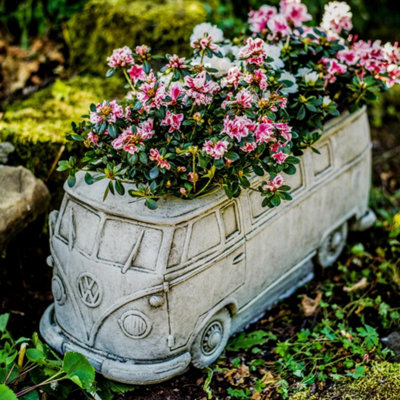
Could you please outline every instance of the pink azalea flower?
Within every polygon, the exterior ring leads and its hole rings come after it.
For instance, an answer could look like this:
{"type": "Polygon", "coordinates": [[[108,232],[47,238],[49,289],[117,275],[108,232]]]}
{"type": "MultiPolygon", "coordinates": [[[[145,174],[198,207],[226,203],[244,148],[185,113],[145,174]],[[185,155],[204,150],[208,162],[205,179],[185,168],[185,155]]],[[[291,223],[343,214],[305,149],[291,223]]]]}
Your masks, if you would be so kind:
{"type": "Polygon", "coordinates": [[[160,108],[166,95],[165,86],[161,83],[156,84],[157,80],[152,73],[148,78],[139,88],[137,94],[137,98],[142,104],[145,111],[149,111],[153,108],[160,108]]]}
{"type": "Polygon", "coordinates": [[[247,75],[245,79],[247,83],[252,84],[258,85],[260,89],[264,91],[266,90],[268,85],[267,82],[267,78],[262,69],[258,69],[254,71],[252,75],[251,74],[247,75]]]}
{"type": "Polygon", "coordinates": [[[235,138],[239,143],[242,138],[247,136],[255,130],[255,126],[254,122],[249,119],[248,117],[244,116],[236,116],[232,120],[229,115],[224,118],[224,127],[221,133],[227,134],[231,139],[235,138]]]}
{"type": "Polygon", "coordinates": [[[171,101],[167,104],[172,105],[173,105],[177,103],[178,99],[179,96],[184,93],[182,86],[180,82],[175,82],[171,84],[168,95],[171,99],[171,101]]]}
{"type": "Polygon", "coordinates": [[[144,138],[138,133],[133,133],[132,126],[130,126],[121,133],[117,138],[113,140],[111,144],[113,148],[117,150],[122,149],[127,152],[131,154],[137,153],[142,149],[143,145],[144,138]]]}
{"type": "Polygon", "coordinates": [[[221,84],[222,87],[232,86],[236,88],[237,89],[241,78],[243,75],[239,67],[231,67],[228,72],[227,76],[222,79],[221,84]]]}
{"type": "Polygon", "coordinates": [[[189,179],[187,179],[191,182],[195,182],[194,183],[198,181],[199,179],[199,175],[195,172],[189,172],[188,175],[189,179]]]}
{"type": "Polygon", "coordinates": [[[292,31],[285,17],[281,14],[278,14],[274,16],[269,20],[267,25],[272,34],[273,38],[281,37],[285,37],[290,35],[292,31]]]}
{"type": "Polygon", "coordinates": [[[237,94],[234,101],[231,101],[231,104],[235,104],[240,107],[245,108],[251,108],[254,100],[253,95],[249,90],[245,89],[241,89],[237,94]]]}
{"type": "Polygon", "coordinates": [[[148,46],[146,45],[139,45],[141,46],[137,46],[135,50],[138,55],[143,56],[147,54],[150,50],[148,46]]]}
{"type": "Polygon", "coordinates": [[[345,49],[340,51],[339,51],[336,56],[341,63],[344,63],[350,66],[356,64],[358,60],[358,58],[355,51],[350,49],[345,49]]]}
{"type": "Polygon", "coordinates": [[[267,55],[265,48],[265,43],[262,39],[258,38],[255,39],[249,38],[246,41],[246,46],[242,47],[239,53],[239,57],[245,59],[245,64],[254,64],[260,66],[264,64],[265,59],[267,55]]]}
{"type": "Polygon", "coordinates": [[[89,143],[96,145],[97,145],[99,140],[99,136],[96,134],[92,132],[89,132],[87,136],[88,136],[88,139],[89,143]]]}
{"type": "Polygon", "coordinates": [[[212,157],[216,160],[221,159],[227,151],[229,143],[230,142],[224,141],[218,141],[214,144],[211,140],[209,140],[204,143],[203,147],[203,151],[205,151],[208,155],[212,157]]]}
{"type": "Polygon", "coordinates": [[[148,118],[148,119],[138,124],[137,133],[138,134],[144,139],[148,139],[152,138],[155,133],[154,128],[154,122],[152,118],[148,118]]]}
{"type": "Polygon", "coordinates": [[[198,51],[198,52],[203,51],[207,49],[211,50],[213,53],[217,53],[219,49],[218,45],[213,42],[213,40],[212,36],[206,33],[201,37],[197,40],[191,43],[191,47],[198,51]]]}
{"type": "Polygon", "coordinates": [[[123,118],[123,110],[122,106],[118,105],[116,100],[109,102],[105,100],[103,102],[96,105],[96,112],[90,112],[90,122],[96,125],[102,124],[104,122],[110,123],[112,124],[116,122],[117,118],[123,118]]]}
{"type": "Polygon", "coordinates": [[[291,1],[287,2],[281,2],[285,5],[281,4],[281,11],[285,17],[287,21],[291,23],[296,27],[302,26],[303,22],[311,21],[312,17],[307,11],[307,7],[303,4],[299,2],[295,2],[291,1]]]}
{"type": "Polygon", "coordinates": [[[171,167],[171,166],[168,161],[166,161],[164,156],[161,155],[157,149],[151,149],[150,152],[150,157],[149,157],[151,161],[156,161],[157,166],[161,167],[160,168],[169,170],[171,167]]]}
{"type": "Polygon", "coordinates": [[[265,185],[263,187],[264,190],[267,190],[273,192],[277,191],[278,189],[284,185],[284,181],[281,175],[277,175],[273,180],[269,181],[267,181],[265,185]]]}
{"type": "Polygon", "coordinates": [[[219,91],[220,87],[217,83],[211,80],[207,80],[206,71],[203,71],[194,78],[190,76],[186,76],[184,81],[185,85],[188,89],[185,90],[186,96],[194,99],[194,104],[199,105],[207,105],[211,103],[213,99],[212,95],[219,91]]]}
{"type": "Polygon", "coordinates": [[[265,122],[261,123],[257,126],[257,127],[254,135],[257,143],[266,143],[274,140],[275,139],[274,134],[274,126],[272,123],[265,122]]]}
{"type": "Polygon", "coordinates": [[[187,65],[185,63],[185,57],[180,58],[178,55],[175,54],[171,56],[168,61],[167,68],[176,69],[183,69],[187,68],[187,65]]]}
{"type": "Polygon", "coordinates": [[[280,151],[272,155],[272,157],[276,162],[276,163],[280,165],[281,164],[287,159],[288,156],[289,155],[280,151]]]}
{"type": "Polygon", "coordinates": [[[271,17],[277,14],[277,10],[276,7],[268,6],[269,5],[264,5],[260,7],[260,9],[255,11],[251,10],[249,14],[249,22],[251,31],[255,33],[264,33],[266,29],[267,24],[271,17]]]}
{"type": "Polygon", "coordinates": [[[291,140],[292,139],[292,135],[291,133],[292,127],[289,126],[288,123],[274,123],[275,128],[279,130],[280,135],[285,139],[285,143],[282,145],[284,146],[288,144],[291,140]]]}
{"type": "Polygon", "coordinates": [[[166,117],[162,120],[160,125],[163,126],[170,126],[169,133],[180,130],[180,126],[183,119],[183,114],[174,114],[172,113],[168,110],[166,114],[166,117]]]}
{"type": "Polygon", "coordinates": [[[125,46],[125,47],[113,50],[113,52],[111,56],[107,57],[107,62],[110,67],[113,68],[121,67],[121,68],[129,66],[134,64],[134,60],[132,55],[132,51],[129,47],[125,46]]]}
{"type": "Polygon", "coordinates": [[[257,147],[257,143],[255,142],[246,142],[240,149],[245,152],[249,152],[247,153],[254,151],[257,147]]]}
{"type": "Polygon", "coordinates": [[[144,81],[146,77],[142,66],[134,65],[132,65],[128,72],[129,75],[135,86],[138,81],[144,81]]]}

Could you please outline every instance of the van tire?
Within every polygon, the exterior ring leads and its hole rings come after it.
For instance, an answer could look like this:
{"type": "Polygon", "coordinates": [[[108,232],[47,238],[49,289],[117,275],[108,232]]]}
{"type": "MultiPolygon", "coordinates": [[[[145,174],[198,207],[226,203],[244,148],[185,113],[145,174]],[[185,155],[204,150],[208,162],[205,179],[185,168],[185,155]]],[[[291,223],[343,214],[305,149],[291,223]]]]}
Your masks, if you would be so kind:
{"type": "Polygon", "coordinates": [[[348,230],[348,224],[349,223],[345,222],[329,234],[329,235],[325,237],[317,251],[316,260],[320,266],[325,268],[330,266],[338,259],[342,252],[345,246],[347,238],[348,230]]]}
{"type": "Polygon", "coordinates": [[[190,351],[192,360],[191,361],[193,366],[200,369],[205,367],[212,363],[217,359],[224,349],[230,336],[231,322],[231,317],[229,311],[225,308],[224,308],[212,316],[197,334],[190,351]]]}

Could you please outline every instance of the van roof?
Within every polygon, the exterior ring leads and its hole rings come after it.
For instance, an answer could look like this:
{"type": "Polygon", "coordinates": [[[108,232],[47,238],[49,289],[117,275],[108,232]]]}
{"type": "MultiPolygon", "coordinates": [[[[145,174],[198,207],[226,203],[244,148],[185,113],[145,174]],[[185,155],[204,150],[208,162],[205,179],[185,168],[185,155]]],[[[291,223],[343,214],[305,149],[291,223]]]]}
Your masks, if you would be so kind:
{"type": "Polygon", "coordinates": [[[85,172],[81,171],[76,174],[76,183],[71,189],[65,182],[64,187],[65,191],[72,197],[86,204],[107,214],[131,218],[143,222],[151,224],[174,225],[190,220],[200,214],[204,211],[215,207],[227,199],[224,190],[220,190],[216,193],[204,197],[200,199],[188,200],[184,200],[173,196],[169,196],[165,199],[161,199],[157,202],[158,208],[156,211],[150,209],[145,206],[143,198],[135,198],[130,196],[127,191],[131,189],[135,189],[135,185],[123,184],[127,192],[123,196],[116,194],[109,193],[105,201],[102,200],[108,183],[108,179],[104,179],[91,185],[90,190],[84,179],[85,172]]]}
{"type": "MultiPolygon", "coordinates": [[[[80,171],[76,175],[76,185],[71,189],[65,182],[64,189],[69,195],[107,214],[131,218],[145,223],[163,225],[175,225],[189,220],[199,215],[205,210],[211,210],[227,200],[224,190],[220,190],[216,193],[204,197],[200,199],[188,200],[184,200],[173,196],[169,196],[165,199],[161,199],[157,202],[158,208],[156,212],[145,207],[143,198],[133,198],[127,192],[124,196],[109,194],[104,202],[103,198],[108,182],[107,178],[93,184],[89,191],[84,179],[85,172],[80,171]]],[[[345,112],[340,116],[328,121],[325,125],[323,135],[326,136],[333,134],[336,130],[350,123],[365,113],[366,108],[365,107],[352,114],[345,112]]],[[[130,189],[135,189],[135,185],[124,184],[126,191],[130,189]]]]}

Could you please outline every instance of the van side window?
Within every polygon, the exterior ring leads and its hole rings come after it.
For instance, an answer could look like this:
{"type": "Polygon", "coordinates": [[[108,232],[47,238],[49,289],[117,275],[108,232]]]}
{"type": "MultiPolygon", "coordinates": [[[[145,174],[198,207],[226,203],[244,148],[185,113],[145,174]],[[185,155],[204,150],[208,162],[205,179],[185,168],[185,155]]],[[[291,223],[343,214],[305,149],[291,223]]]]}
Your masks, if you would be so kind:
{"type": "Polygon", "coordinates": [[[107,219],[105,223],[101,234],[99,248],[97,256],[100,259],[124,265],[132,256],[132,252],[135,251],[131,266],[154,270],[156,266],[157,259],[162,238],[162,231],[148,227],[140,226],[123,221],[114,219],[107,219]],[[138,245],[137,249],[135,250],[135,245],[138,245]]]}
{"type": "Polygon", "coordinates": [[[220,234],[218,221],[215,213],[211,213],[193,223],[188,252],[188,259],[199,255],[219,245],[220,243],[220,234]]]}
{"type": "Polygon", "coordinates": [[[329,170],[332,166],[331,153],[330,145],[330,141],[327,141],[321,145],[320,144],[317,148],[320,154],[318,154],[312,153],[313,164],[314,176],[318,176],[329,170]]]}
{"type": "Polygon", "coordinates": [[[221,213],[224,227],[225,235],[225,239],[228,239],[240,230],[239,229],[238,216],[235,202],[233,202],[221,210],[221,213]]]}
{"type": "Polygon", "coordinates": [[[59,234],[65,241],[69,242],[70,238],[72,238],[74,246],[88,254],[91,254],[95,241],[95,235],[88,235],[86,229],[87,226],[96,227],[99,225],[100,217],[88,209],[70,200],[69,199],[64,209],[63,216],[60,225],[59,234]]]}
{"type": "Polygon", "coordinates": [[[181,260],[183,253],[185,242],[186,237],[187,227],[180,227],[175,230],[171,246],[171,248],[168,260],[168,267],[172,267],[178,265],[181,261],[181,260]]]}

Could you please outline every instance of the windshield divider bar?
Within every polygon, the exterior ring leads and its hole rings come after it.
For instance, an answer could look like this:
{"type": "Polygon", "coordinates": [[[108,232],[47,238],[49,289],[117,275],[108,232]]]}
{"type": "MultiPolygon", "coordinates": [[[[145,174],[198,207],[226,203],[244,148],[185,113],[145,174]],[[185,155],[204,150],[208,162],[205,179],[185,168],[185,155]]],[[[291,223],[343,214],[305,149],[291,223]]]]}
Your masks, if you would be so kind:
{"type": "Polygon", "coordinates": [[[137,241],[129,257],[121,271],[124,275],[126,273],[129,268],[130,268],[136,257],[138,253],[145,231],[143,228],[140,233],[137,241]]]}

